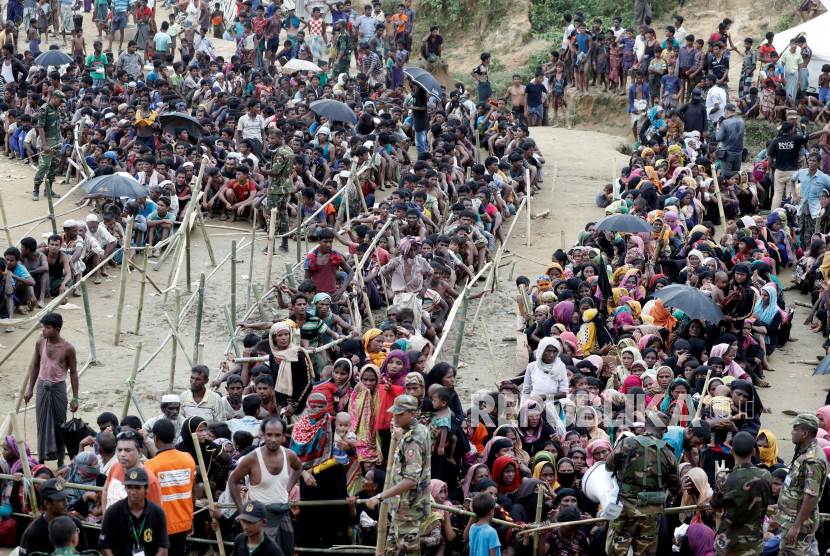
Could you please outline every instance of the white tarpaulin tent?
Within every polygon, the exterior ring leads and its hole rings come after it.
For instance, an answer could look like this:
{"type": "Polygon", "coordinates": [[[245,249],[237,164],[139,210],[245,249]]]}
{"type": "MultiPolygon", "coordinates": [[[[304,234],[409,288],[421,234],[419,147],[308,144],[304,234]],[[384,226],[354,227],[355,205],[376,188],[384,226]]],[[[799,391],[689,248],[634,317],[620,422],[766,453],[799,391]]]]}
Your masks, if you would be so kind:
{"type": "Polygon", "coordinates": [[[830,64],[830,35],[827,31],[830,26],[830,11],[816,17],[809,21],[787,30],[776,34],[773,41],[776,51],[780,54],[789,48],[790,40],[803,33],[812,52],[812,57],[807,69],[809,73],[808,82],[812,92],[818,92],[818,77],[821,73],[821,67],[825,64],[830,64]]]}

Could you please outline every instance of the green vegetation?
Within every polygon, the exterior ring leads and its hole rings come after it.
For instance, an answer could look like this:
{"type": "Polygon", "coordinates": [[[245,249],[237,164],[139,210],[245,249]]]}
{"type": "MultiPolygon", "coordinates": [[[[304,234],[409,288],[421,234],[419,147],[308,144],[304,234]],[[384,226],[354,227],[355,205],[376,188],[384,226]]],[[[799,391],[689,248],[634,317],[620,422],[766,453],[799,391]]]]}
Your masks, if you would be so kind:
{"type": "MultiPolygon", "coordinates": [[[[578,3],[567,0],[531,0],[530,21],[533,32],[539,34],[555,32],[561,38],[564,29],[561,28],[562,14],[567,12],[572,14],[577,11],[581,12],[590,29],[593,18],[600,17],[603,21],[603,28],[610,27],[613,17],[618,16],[623,17],[623,26],[625,27],[633,25],[631,5],[626,4],[623,10],[619,2],[610,0],[584,0],[578,3]]],[[[665,0],[652,0],[651,4],[653,12],[656,16],[672,5],[665,0]]]]}
{"type": "MultiPolygon", "coordinates": [[[[549,52],[545,50],[539,50],[530,54],[527,65],[519,68],[508,68],[493,55],[489,71],[491,85],[493,92],[491,98],[495,99],[501,97],[512,84],[512,76],[518,73],[521,77],[523,83],[529,82],[535,74],[536,67],[549,62],[549,52]]],[[[452,73],[455,80],[464,84],[471,94],[471,98],[475,98],[476,84],[469,74],[471,67],[464,70],[452,73]]]]}
{"type": "Polygon", "coordinates": [[[509,0],[484,0],[480,2],[474,2],[470,0],[421,0],[419,17],[423,13],[424,20],[432,24],[437,23],[450,29],[454,28],[467,29],[475,19],[482,18],[486,26],[495,25],[506,15],[510,6],[509,0]],[[472,18],[472,14],[478,14],[472,18]]]}
{"type": "Polygon", "coordinates": [[[744,145],[753,160],[761,150],[765,149],[766,141],[776,136],[777,131],[776,127],[763,120],[745,120],[745,130],[744,145]]]}

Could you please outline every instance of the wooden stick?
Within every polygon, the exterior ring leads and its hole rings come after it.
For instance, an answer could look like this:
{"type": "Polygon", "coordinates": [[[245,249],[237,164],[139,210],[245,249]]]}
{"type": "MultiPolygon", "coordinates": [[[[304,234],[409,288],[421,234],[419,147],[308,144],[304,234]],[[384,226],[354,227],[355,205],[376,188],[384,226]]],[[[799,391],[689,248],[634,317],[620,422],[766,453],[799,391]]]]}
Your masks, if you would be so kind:
{"type": "Polygon", "coordinates": [[[201,365],[205,364],[204,363],[204,344],[205,343],[201,342],[198,345],[198,355],[197,359],[196,364],[201,365]]]}
{"type": "MultiPolygon", "coordinates": [[[[561,527],[574,525],[579,526],[610,521],[608,518],[593,518],[589,519],[570,522],[561,522],[542,527],[527,529],[516,533],[519,535],[523,535],[539,533],[546,531],[557,529],[561,527]]],[[[711,506],[707,505],[703,507],[695,505],[691,505],[664,509],[664,515],[678,514],[691,511],[711,510],[711,506]]],[[[450,507],[449,512],[455,509],[450,507]]],[[[493,524],[497,521],[493,519],[493,524]]]]}
{"type": "MultiPolygon", "coordinates": [[[[201,450],[196,450],[199,468],[203,483],[208,504],[209,509],[214,511],[214,502],[210,483],[201,450]]],[[[220,556],[225,556],[225,549],[221,533],[219,528],[216,528],[215,533],[217,539],[220,556]]],[[[195,432],[191,434],[194,445],[199,446],[198,434],[195,432]]]]}
{"type": "Polygon", "coordinates": [[[453,357],[453,366],[457,368],[459,362],[461,346],[463,341],[464,330],[466,323],[466,318],[470,293],[470,287],[465,287],[464,289],[460,320],[458,327],[456,340],[453,357]]]}
{"type": "Polygon", "coordinates": [[[233,325],[233,320],[231,314],[229,310],[228,305],[224,305],[224,311],[226,318],[227,323],[231,337],[231,344],[234,351],[237,357],[240,356],[240,351],[236,339],[235,329],[233,325]]]}
{"type": "MultiPolygon", "coordinates": [[[[163,263],[171,254],[175,253],[174,259],[178,257],[178,250],[180,246],[181,237],[178,232],[168,236],[167,240],[166,248],[160,255],[154,266],[154,271],[158,271],[163,263]],[[176,249],[173,249],[174,245],[176,249]]],[[[161,245],[154,245],[152,249],[160,249],[161,245]]]]}
{"type": "Polygon", "coordinates": [[[167,321],[175,339],[179,346],[188,363],[191,367],[195,365],[196,357],[195,353],[193,359],[191,359],[183,342],[181,337],[178,333],[178,328],[167,313],[164,313],[164,316],[167,321]]]}
{"type": "Polygon", "coordinates": [[[717,175],[717,170],[716,172],[713,167],[712,174],[719,211],[720,216],[722,224],[725,231],[726,225],[726,221],[725,214],[723,206],[722,198],[719,187],[717,175]]]}
{"type": "Polygon", "coordinates": [[[204,216],[200,208],[198,208],[198,216],[197,216],[202,234],[205,242],[212,267],[216,267],[217,265],[211,243],[210,237],[208,234],[206,225],[204,220],[204,216]]]}
{"type": "MultiPolygon", "coordinates": [[[[384,555],[386,550],[386,541],[388,525],[389,504],[386,500],[382,500],[379,510],[376,556],[384,555]]],[[[391,485],[392,470],[398,446],[397,441],[392,437],[389,448],[386,466],[386,474],[383,489],[384,491],[389,489],[391,485]]]]}
{"type": "MultiPolygon", "coordinates": [[[[440,352],[448,335],[456,313],[461,306],[465,295],[460,295],[455,301],[450,311],[445,320],[444,330],[437,346],[433,353],[433,361],[438,361],[437,356],[440,352]]],[[[476,283],[481,275],[488,270],[493,263],[489,262],[485,266],[465,287],[465,290],[470,288],[470,284],[476,283]]]]}
{"type": "Polygon", "coordinates": [[[231,277],[230,284],[231,288],[230,303],[230,310],[232,319],[236,319],[236,287],[237,283],[236,279],[237,275],[237,244],[236,240],[233,240],[231,246],[231,277]]]}
{"type": "Polygon", "coordinates": [[[6,215],[5,206],[2,199],[2,194],[0,194],[0,217],[2,217],[3,228],[4,228],[7,239],[8,247],[14,246],[10,232],[6,215]]]}
{"type": "MultiPolygon", "coordinates": [[[[535,523],[540,524],[542,521],[542,513],[543,509],[545,488],[542,484],[537,484],[538,494],[537,500],[536,515],[535,523]]],[[[533,554],[537,555],[540,537],[539,533],[535,533],[533,541],[533,554]]]]}
{"type": "Polygon", "coordinates": [[[142,341],[139,341],[136,348],[133,364],[128,384],[131,388],[128,388],[121,417],[122,420],[128,415],[130,403],[132,398],[131,389],[134,386],[140,361],[140,357],[143,345],[142,341]]]}
{"type": "MultiPolygon", "coordinates": [[[[141,280],[139,302],[137,313],[137,319],[135,331],[135,335],[140,335],[140,327],[143,310],[146,284],[147,278],[147,268],[148,264],[149,250],[145,249],[144,252],[144,259],[141,271],[142,276],[141,280]]],[[[122,264],[128,264],[131,262],[126,259],[130,251],[124,251],[123,253],[122,264]]]]}
{"type": "Polygon", "coordinates": [[[44,192],[47,198],[48,210],[49,211],[48,216],[51,222],[53,234],[57,234],[57,229],[55,213],[51,191],[52,185],[51,183],[45,182],[44,185],[44,192]]]}
{"type": "Polygon", "coordinates": [[[20,460],[23,467],[23,474],[28,484],[30,505],[33,515],[37,518],[40,514],[37,502],[37,498],[34,483],[30,481],[32,478],[31,471],[29,464],[23,436],[20,430],[16,412],[9,412],[9,418],[18,448],[18,453],[21,454],[20,460]]]}
{"type": "MultiPolygon", "coordinates": [[[[445,509],[447,511],[470,517],[477,517],[474,513],[463,510],[460,508],[449,506],[444,506],[436,504],[431,504],[432,507],[445,509]]],[[[493,525],[507,526],[513,528],[519,529],[524,527],[524,525],[497,519],[492,519],[491,521],[493,525]]],[[[578,522],[569,522],[573,524],[578,522]]],[[[532,530],[528,531],[532,533],[532,530]]]]}
{"type": "Polygon", "coordinates": [[[248,284],[247,291],[247,295],[246,308],[250,307],[251,303],[252,287],[252,280],[254,268],[255,247],[256,241],[256,223],[255,221],[252,227],[251,249],[249,265],[248,284]]]}
{"type": "MultiPolygon", "coordinates": [[[[177,342],[173,342],[171,357],[170,373],[168,389],[168,393],[173,393],[173,389],[175,374],[177,351],[177,342]]],[[[181,299],[181,291],[179,288],[175,288],[175,300],[174,304],[175,312],[174,314],[178,316],[180,311],[181,299]]],[[[173,335],[177,335],[177,331],[173,331],[173,335]]]]}
{"type": "Polygon", "coordinates": [[[261,303],[261,296],[260,296],[258,284],[254,284],[252,286],[256,303],[260,313],[261,321],[267,321],[267,316],[264,308],[261,303]]]}
{"type": "MultiPolygon", "coordinates": [[[[710,381],[712,370],[710,369],[707,373],[706,379],[705,381],[703,390],[701,394],[701,401],[707,395],[708,389],[708,385],[710,381]]],[[[698,405],[694,419],[694,420],[698,420],[702,409],[703,403],[698,403],[698,405]]]]}
{"type": "Polygon", "coordinates": [[[366,253],[359,263],[362,268],[367,262],[372,253],[373,253],[376,246],[384,231],[390,226],[392,222],[392,218],[389,218],[384,224],[381,229],[377,232],[366,253]]]}
{"type": "Polygon", "coordinates": [[[293,271],[292,265],[289,263],[285,263],[286,277],[291,288],[296,288],[296,283],[293,271]]]}
{"type": "MultiPolygon", "coordinates": [[[[297,239],[297,263],[300,263],[302,260],[302,255],[301,253],[302,249],[301,245],[302,227],[303,220],[302,217],[302,198],[301,193],[297,192],[297,225],[296,229],[297,239]]],[[[348,202],[348,198],[344,199],[344,202],[348,202]]],[[[269,283],[266,283],[266,287],[268,287],[269,283]]],[[[329,203],[331,200],[329,198],[329,203]]]]}
{"type": "Polygon", "coordinates": [[[96,349],[95,345],[91,311],[88,294],[88,290],[86,281],[82,281],[81,284],[84,308],[86,319],[90,348],[91,356],[93,360],[97,360],[96,349]]]}
{"type": "Polygon", "coordinates": [[[191,249],[190,226],[186,225],[184,226],[185,240],[185,244],[186,276],[186,287],[185,289],[186,293],[190,294],[192,290],[191,281],[191,258],[190,253],[191,249]]]}
{"type": "MultiPolygon", "coordinates": [[[[267,259],[265,269],[265,278],[264,287],[269,289],[270,285],[273,258],[274,252],[274,244],[275,240],[274,238],[276,226],[277,214],[277,208],[275,207],[271,209],[270,216],[267,251],[267,259]]],[[[300,213],[300,207],[298,207],[298,213],[300,213]]]]}
{"type": "Polygon", "coordinates": [[[516,259],[513,259],[511,266],[510,273],[508,277],[508,282],[512,281],[513,280],[513,276],[516,264],[516,259]]]}
{"type": "Polygon", "coordinates": [[[195,360],[198,355],[198,347],[200,340],[200,335],[202,322],[205,284],[205,274],[201,273],[200,278],[200,282],[198,290],[198,298],[197,305],[196,322],[194,334],[194,354],[193,359],[195,360]]]}
{"type": "Polygon", "coordinates": [[[493,350],[488,331],[487,330],[485,321],[483,317],[481,317],[482,330],[486,341],[491,361],[493,365],[497,384],[499,381],[499,377],[500,375],[498,366],[495,359],[493,350]]]}
{"type": "Polygon", "coordinates": [[[530,203],[530,193],[531,189],[530,178],[530,174],[529,169],[525,169],[525,178],[527,189],[527,193],[526,197],[528,200],[528,209],[526,212],[526,228],[527,230],[526,235],[527,243],[526,241],[527,247],[531,247],[531,237],[530,233],[531,229],[531,215],[532,209],[530,203]]]}
{"type": "MultiPolygon", "coordinates": [[[[480,299],[471,324],[470,332],[473,332],[486,296],[486,292],[484,296],[483,294],[480,299]]],[[[494,264],[491,268],[486,281],[484,289],[485,292],[489,291],[493,280],[495,276],[496,266],[494,264]]],[[[515,264],[515,258],[514,261],[515,264]]]]}
{"type": "MultiPolygon", "coordinates": [[[[128,271],[128,264],[122,264],[119,295],[117,308],[116,327],[114,337],[114,345],[118,346],[120,342],[122,316],[126,291],[126,286],[128,271]]],[[[128,246],[131,240],[134,222],[133,217],[129,216],[127,220],[127,224],[125,236],[125,242],[128,246]]],[[[129,247],[127,247],[127,251],[125,251],[123,257],[126,258],[129,253],[129,247]]]]}

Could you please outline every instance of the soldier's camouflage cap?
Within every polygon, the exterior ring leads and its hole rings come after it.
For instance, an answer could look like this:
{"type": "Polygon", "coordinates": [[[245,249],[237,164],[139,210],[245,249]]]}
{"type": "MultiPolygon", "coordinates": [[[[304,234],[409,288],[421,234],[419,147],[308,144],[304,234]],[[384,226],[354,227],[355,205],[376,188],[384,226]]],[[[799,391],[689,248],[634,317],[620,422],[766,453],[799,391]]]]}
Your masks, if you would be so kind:
{"type": "Polygon", "coordinates": [[[415,397],[407,395],[402,395],[397,397],[396,397],[392,407],[388,409],[388,412],[395,414],[399,414],[408,411],[417,411],[419,408],[419,403],[415,397]]]}
{"type": "Polygon", "coordinates": [[[818,418],[815,414],[807,413],[801,413],[793,420],[788,423],[794,425],[807,425],[815,428],[819,428],[820,424],[818,418]]]}

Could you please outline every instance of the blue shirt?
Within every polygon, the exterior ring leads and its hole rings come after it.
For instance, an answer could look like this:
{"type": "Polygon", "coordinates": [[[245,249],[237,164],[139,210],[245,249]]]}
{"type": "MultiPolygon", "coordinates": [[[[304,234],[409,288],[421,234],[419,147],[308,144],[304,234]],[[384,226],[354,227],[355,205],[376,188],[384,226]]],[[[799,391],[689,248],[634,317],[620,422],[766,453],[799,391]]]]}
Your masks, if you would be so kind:
{"type": "Polygon", "coordinates": [[[140,215],[146,218],[157,210],[157,205],[152,200],[147,199],[144,210],[139,211],[139,215],[140,215]]]}
{"type": "Polygon", "coordinates": [[[661,82],[664,88],[664,94],[675,94],[678,92],[680,85],[680,81],[678,77],[666,75],[662,77],[661,82]]]}
{"type": "Polygon", "coordinates": [[[684,452],[683,445],[684,431],[685,431],[684,427],[676,426],[670,426],[665,434],[663,435],[662,440],[666,441],[674,451],[676,459],[679,461],[684,452]]]}
{"type": "Polygon", "coordinates": [[[172,41],[170,35],[160,30],[154,37],[155,48],[157,52],[166,52],[169,45],[172,41]]]}
{"type": "Polygon", "coordinates": [[[492,548],[496,548],[496,556],[501,556],[501,544],[496,531],[491,525],[486,525],[480,526],[475,524],[470,528],[469,535],[469,552],[470,556],[489,556],[492,548]]]}
{"type": "MultiPolygon", "coordinates": [[[[30,278],[31,276],[30,274],[23,264],[19,261],[12,273],[14,277],[15,276],[21,278],[30,278]]],[[[14,280],[15,288],[18,282],[19,281],[14,280]]]]}
{"type": "Polygon", "coordinates": [[[576,37],[578,48],[579,53],[587,53],[589,48],[589,44],[591,37],[587,32],[583,34],[577,34],[576,37]]]}
{"type": "Polygon", "coordinates": [[[815,175],[811,177],[807,168],[799,170],[792,178],[792,181],[801,183],[799,194],[803,200],[798,209],[798,214],[800,216],[806,203],[809,208],[811,217],[815,219],[819,217],[821,209],[821,196],[824,187],[830,188],[830,178],[818,169],[815,175]]]}
{"type": "Polygon", "coordinates": [[[130,4],[130,0],[113,0],[112,5],[114,13],[125,13],[129,10],[130,4]]]}

